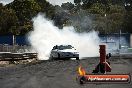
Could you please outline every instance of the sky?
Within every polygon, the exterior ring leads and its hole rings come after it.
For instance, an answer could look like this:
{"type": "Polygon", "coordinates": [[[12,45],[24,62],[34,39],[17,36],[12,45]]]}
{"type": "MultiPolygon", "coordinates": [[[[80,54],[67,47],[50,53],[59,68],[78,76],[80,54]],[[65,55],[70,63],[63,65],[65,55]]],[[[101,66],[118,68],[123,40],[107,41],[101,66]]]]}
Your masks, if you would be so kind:
{"type": "MultiPolygon", "coordinates": [[[[64,3],[69,2],[74,3],[74,0],[46,0],[53,5],[60,5],[60,7],[62,3],[64,3]]],[[[3,3],[5,5],[15,0],[0,0],[0,3],[3,3]]]]}
{"type": "Polygon", "coordinates": [[[13,1],[15,0],[0,0],[0,3],[3,3],[5,5],[12,2],[13,1]]]}
{"type": "Polygon", "coordinates": [[[60,7],[62,3],[64,3],[69,2],[74,3],[74,0],[46,0],[53,5],[60,5],[60,7]]]}

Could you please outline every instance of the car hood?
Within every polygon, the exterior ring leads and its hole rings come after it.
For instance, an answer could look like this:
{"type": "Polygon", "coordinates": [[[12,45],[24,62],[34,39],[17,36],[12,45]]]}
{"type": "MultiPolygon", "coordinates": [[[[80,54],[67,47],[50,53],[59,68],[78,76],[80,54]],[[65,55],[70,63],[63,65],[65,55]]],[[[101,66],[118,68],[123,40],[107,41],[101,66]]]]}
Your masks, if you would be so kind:
{"type": "Polygon", "coordinates": [[[62,50],[57,50],[60,52],[79,52],[77,50],[73,49],[66,49],[62,50]]]}

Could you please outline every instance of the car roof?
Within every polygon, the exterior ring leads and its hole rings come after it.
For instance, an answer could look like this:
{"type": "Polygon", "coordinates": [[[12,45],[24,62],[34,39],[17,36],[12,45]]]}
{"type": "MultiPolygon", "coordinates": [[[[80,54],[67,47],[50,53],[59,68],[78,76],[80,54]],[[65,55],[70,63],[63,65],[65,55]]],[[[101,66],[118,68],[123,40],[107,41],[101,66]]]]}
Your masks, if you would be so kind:
{"type": "Polygon", "coordinates": [[[58,46],[73,46],[71,45],[55,45],[58,46]]]}

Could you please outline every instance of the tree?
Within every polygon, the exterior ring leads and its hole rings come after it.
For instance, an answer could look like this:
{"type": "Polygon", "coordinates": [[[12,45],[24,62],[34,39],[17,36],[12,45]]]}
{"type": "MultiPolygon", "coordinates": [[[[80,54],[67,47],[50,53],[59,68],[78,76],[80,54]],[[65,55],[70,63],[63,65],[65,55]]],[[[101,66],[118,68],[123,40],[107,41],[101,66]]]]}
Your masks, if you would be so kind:
{"type": "Polygon", "coordinates": [[[132,33],[132,11],[127,11],[124,17],[123,28],[124,33],[125,32],[129,32],[132,33]]]}
{"type": "Polygon", "coordinates": [[[19,20],[22,24],[23,24],[25,20],[31,20],[34,15],[35,17],[38,13],[39,11],[40,13],[41,8],[38,3],[34,0],[14,0],[13,2],[8,5],[7,4],[8,8],[10,8],[14,9],[19,20]]]}
{"type": "Polygon", "coordinates": [[[18,19],[16,15],[14,10],[13,9],[9,9],[1,4],[0,5],[0,34],[8,34],[12,33],[10,30],[12,27],[17,25],[18,21],[18,19]]]}
{"type": "Polygon", "coordinates": [[[106,6],[103,4],[99,3],[95,3],[92,5],[91,6],[89,9],[90,13],[95,14],[100,14],[104,15],[106,12],[106,6]]]}
{"type": "Polygon", "coordinates": [[[56,6],[54,6],[45,0],[36,0],[36,1],[39,5],[41,8],[41,12],[44,12],[48,18],[53,19],[53,18],[55,14],[55,9],[56,11],[55,7],[56,6]]]}
{"type": "Polygon", "coordinates": [[[65,10],[70,10],[74,8],[74,4],[73,4],[69,2],[65,3],[64,3],[60,6],[65,10]]]}
{"type": "Polygon", "coordinates": [[[6,6],[8,9],[12,9],[13,10],[15,14],[18,19],[18,22],[16,22],[16,25],[12,25],[11,29],[10,27],[10,32],[16,35],[23,34],[25,34],[31,30],[32,30],[32,23],[31,19],[38,14],[39,11],[40,13],[41,9],[41,8],[38,3],[34,0],[15,0],[11,3],[6,5],[6,6]]]}

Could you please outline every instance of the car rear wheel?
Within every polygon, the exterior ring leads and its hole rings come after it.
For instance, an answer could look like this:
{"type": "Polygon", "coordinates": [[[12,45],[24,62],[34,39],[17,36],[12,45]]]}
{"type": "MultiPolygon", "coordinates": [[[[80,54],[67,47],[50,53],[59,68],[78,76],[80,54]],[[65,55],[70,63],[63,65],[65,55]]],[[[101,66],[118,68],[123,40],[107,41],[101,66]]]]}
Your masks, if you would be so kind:
{"type": "Polygon", "coordinates": [[[53,56],[51,56],[50,55],[49,60],[54,60],[53,56]]]}
{"type": "Polygon", "coordinates": [[[60,59],[60,54],[58,52],[58,59],[60,59]]]}

